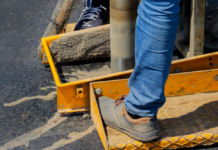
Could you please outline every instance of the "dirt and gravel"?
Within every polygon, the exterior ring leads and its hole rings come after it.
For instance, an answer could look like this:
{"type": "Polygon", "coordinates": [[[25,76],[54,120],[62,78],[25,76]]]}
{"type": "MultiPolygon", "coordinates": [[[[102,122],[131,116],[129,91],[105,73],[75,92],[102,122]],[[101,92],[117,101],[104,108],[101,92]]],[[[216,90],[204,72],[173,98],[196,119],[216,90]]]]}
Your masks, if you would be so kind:
{"type": "MultiPolygon", "coordinates": [[[[74,150],[99,150],[104,149],[102,145],[89,113],[77,113],[66,116],[61,116],[57,114],[56,103],[55,85],[51,71],[49,67],[42,65],[37,53],[37,48],[41,37],[49,22],[52,12],[58,0],[1,0],[0,5],[0,89],[0,150],[14,149],[15,150],[39,150],[43,149],[74,150]]],[[[90,72],[103,69],[104,73],[108,73],[110,69],[110,64],[108,59],[105,60],[68,63],[57,65],[57,69],[63,82],[67,82],[73,80],[78,80],[81,78],[81,72],[87,77],[92,74],[90,72]],[[79,72],[80,74],[73,74],[79,72]]],[[[75,22],[80,15],[82,3],[80,3],[79,8],[71,18],[70,22],[75,22]]],[[[211,149],[215,150],[216,148],[211,149]]]]}

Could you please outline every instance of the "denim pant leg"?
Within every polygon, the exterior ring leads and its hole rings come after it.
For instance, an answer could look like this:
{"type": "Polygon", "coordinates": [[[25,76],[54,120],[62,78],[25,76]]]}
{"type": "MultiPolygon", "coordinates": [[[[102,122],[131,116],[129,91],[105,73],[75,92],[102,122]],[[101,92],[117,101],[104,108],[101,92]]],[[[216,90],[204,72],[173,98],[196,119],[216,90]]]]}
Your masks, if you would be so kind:
{"type": "Polygon", "coordinates": [[[179,4],[181,0],[143,0],[140,4],[138,10],[138,16],[136,26],[136,45],[135,49],[136,65],[134,70],[130,78],[128,83],[130,90],[129,94],[125,100],[125,104],[127,111],[133,114],[141,116],[155,116],[159,108],[162,107],[166,100],[164,92],[165,83],[168,77],[172,58],[177,30],[180,7],[179,4]]]}

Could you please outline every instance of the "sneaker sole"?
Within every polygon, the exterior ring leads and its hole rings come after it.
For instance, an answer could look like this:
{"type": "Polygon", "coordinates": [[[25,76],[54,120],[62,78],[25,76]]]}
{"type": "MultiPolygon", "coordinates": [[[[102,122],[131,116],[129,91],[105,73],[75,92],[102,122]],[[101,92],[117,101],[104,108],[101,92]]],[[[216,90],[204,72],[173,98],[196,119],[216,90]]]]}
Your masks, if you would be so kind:
{"type": "Polygon", "coordinates": [[[113,124],[106,121],[105,120],[105,124],[115,129],[128,135],[134,139],[135,139],[142,142],[150,142],[155,140],[159,138],[160,137],[159,132],[160,131],[157,131],[151,132],[145,135],[146,134],[141,134],[133,132],[132,131],[127,129],[121,128],[113,124]]]}

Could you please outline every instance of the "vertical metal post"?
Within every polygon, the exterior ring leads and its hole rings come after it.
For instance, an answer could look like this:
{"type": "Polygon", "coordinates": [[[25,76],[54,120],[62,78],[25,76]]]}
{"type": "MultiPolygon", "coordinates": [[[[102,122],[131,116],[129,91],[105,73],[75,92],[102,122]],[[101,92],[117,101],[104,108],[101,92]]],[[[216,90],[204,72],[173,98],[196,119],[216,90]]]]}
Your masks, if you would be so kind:
{"type": "Polygon", "coordinates": [[[111,48],[111,64],[112,72],[118,72],[126,70],[133,69],[135,65],[135,26],[137,15],[137,9],[139,2],[139,0],[110,0],[110,28],[111,48]]]}
{"type": "Polygon", "coordinates": [[[203,54],[204,52],[204,31],[205,13],[205,0],[192,0],[192,7],[191,24],[190,41],[190,46],[189,50],[188,57],[191,57],[203,54]]]}

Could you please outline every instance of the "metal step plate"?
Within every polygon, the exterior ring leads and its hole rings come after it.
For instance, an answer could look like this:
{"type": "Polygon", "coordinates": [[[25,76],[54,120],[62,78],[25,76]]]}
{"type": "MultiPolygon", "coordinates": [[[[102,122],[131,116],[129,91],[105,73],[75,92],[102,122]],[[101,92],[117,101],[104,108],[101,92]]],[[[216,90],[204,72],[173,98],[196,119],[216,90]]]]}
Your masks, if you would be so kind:
{"type": "Polygon", "coordinates": [[[218,97],[218,92],[214,93],[203,93],[186,96],[168,98],[164,106],[159,110],[158,115],[159,124],[161,135],[161,139],[157,141],[149,143],[145,143],[139,142],[120,132],[107,126],[106,129],[106,133],[108,136],[109,149],[133,149],[137,148],[148,149],[169,149],[188,148],[201,145],[206,146],[213,144],[218,142],[218,97]]]}
{"type": "MultiPolygon", "coordinates": [[[[107,96],[111,98],[116,99],[123,94],[128,94],[129,90],[127,84],[127,80],[116,80],[108,82],[100,82],[90,83],[91,93],[91,111],[92,117],[98,131],[100,137],[105,149],[145,149],[149,150],[164,149],[169,149],[188,148],[201,145],[206,146],[211,145],[218,142],[218,97],[218,92],[200,93],[194,90],[198,85],[195,83],[200,80],[185,82],[187,78],[183,78],[183,79],[187,86],[193,85],[193,87],[182,92],[187,93],[182,96],[166,97],[168,98],[164,106],[159,110],[158,115],[159,124],[161,133],[161,137],[158,141],[143,143],[137,141],[122,133],[103,124],[98,107],[97,103],[98,97],[103,96],[107,96]],[[102,90],[100,95],[95,94],[93,90],[99,88],[102,90]]],[[[166,91],[168,90],[171,85],[170,85],[169,80],[166,85],[166,91]]],[[[209,83],[209,76],[208,81],[204,80],[205,85],[209,83]]]]}

